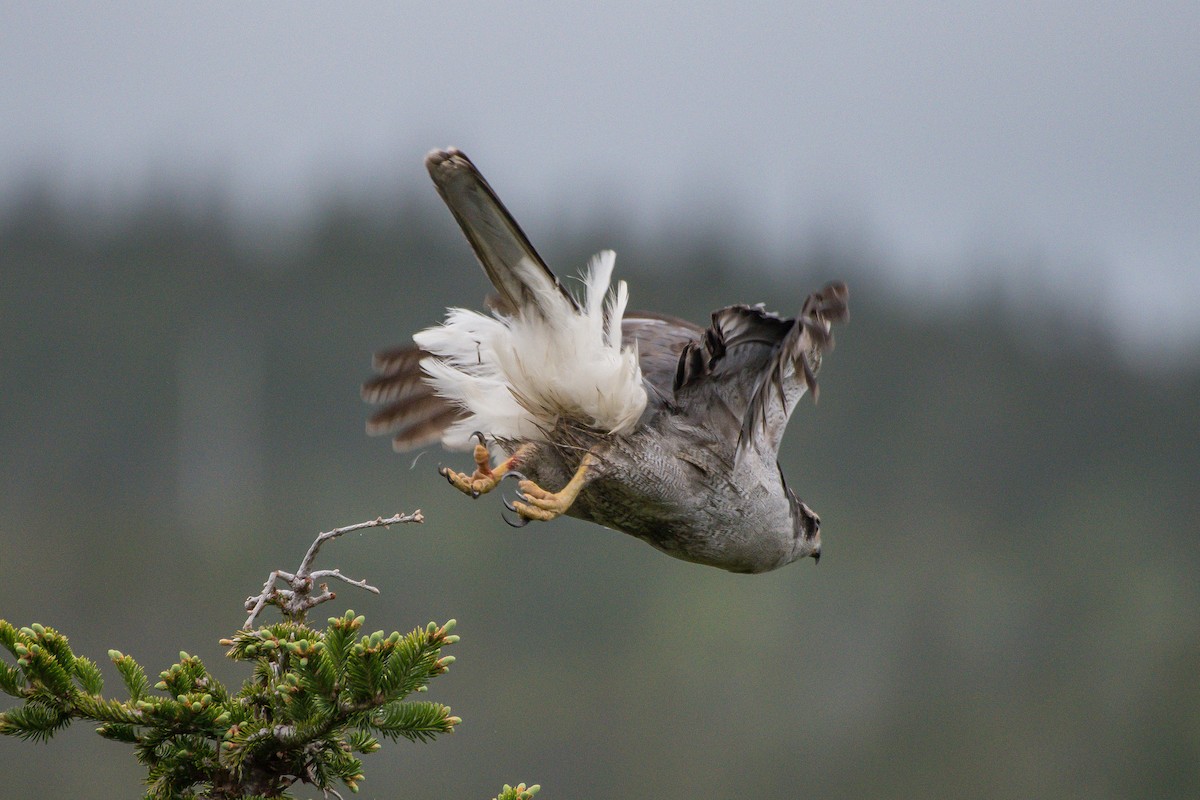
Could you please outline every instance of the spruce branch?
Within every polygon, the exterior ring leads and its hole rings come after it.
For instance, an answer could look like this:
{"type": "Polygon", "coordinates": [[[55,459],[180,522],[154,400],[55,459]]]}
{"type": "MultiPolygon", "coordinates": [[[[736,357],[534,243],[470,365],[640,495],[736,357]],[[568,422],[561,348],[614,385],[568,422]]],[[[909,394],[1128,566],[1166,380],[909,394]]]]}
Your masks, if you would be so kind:
{"type": "Polygon", "coordinates": [[[136,757],[147,769],[148,798],[215,798],[282,797],[294,782],[305,781],[334,797],[338,781],[354,790],[364,778],[359,756],[380,750],[379,737],[426,742],[451,731],[462,721],[440,703],[406,700],[409,694],[426,690],[430,680],[446,672],[454,659],[441,651],[458,641],[453,621],[419,627],[404,635],[398,632],[362,634],[364,618],[351,611],[329,619],[324,631],[287,620],[254,630],[242,629],[223,641],[231,658],[254,665],[254,676],[234,695],[210,674],[200,658],[183,651],[152,687],[141,666],[130,656],[115,650],[108,652],[130,696],[125,700],[104,697],[99,669],[88,659],[74,655],[64,635],[41,624],[18,629],[0,620],[0,638],[10,642],[17,666],[3,665],[10,676],[2,688],[25,703],[0,714],[0,733],[42,742],[76,720],[92,720],[103,737],[133,745],[136,757]]]}
{"type": "Polygon", "coordinates": [[[380,517],[372,520],[320,533],[309,548],[295,573],[278,570],[272,571],[265,582],[261,593],[246,599],[245,607],[250,613],[242,628],[250,629],[267,604],[278,606],[287,619],[302,623],[308,610],[324,602],[334,599],[337,594],[328,590],[328,585],[317,581],[327,578],[335,578],[356,587],[378,594],[379,590],[365,581],[353,579],[343,575],[338,569],[312,571],[312,565],[323,544],[347,533],[373,527],[387,527],[396,524],[425,521],[422,512],[418,509],[410,514],[399,513],[387,518],[380,517]],[[288,588],[279,588],[275,583],[281,579],[287,582],[288,588]],[[320,593],[313,594],[314,588],[320,588],[320,593]]]}
{"type": "MultiPolygon", "coordinates": [[[[364,777],[360,757],[380,750],[380,738],[424,742],[453,731],[461,721],[445,704],[407,699],[410,694],[427,691],[430,680],[447,672],[455,660],[442,649],[457,642],[453,620],[441,625],[433,622],[406,633],[362,633],[364,618],[352,611],[330,618],[322,631],[305,624],[306,611],[334,596],[320,580],[333,577],[377,593],[366,581],[348,578],[336,570],[313,570],[313,563],[323,543],[353,531],[423,520],[420,510],[319,533],[295,573],[273,571],[261,593],[245,602],[251,614],[244,627],[222,642],[228,657],[252,666],[252,675],[235,694],[210,675],[201,659],[186,652],[153,683],[133,657],[116,650],[108,651],[129,699],[106,698],[100,669],[91,659],[74,655],[66,637],[51,627],[35,624],[19,629],[0,619],[0,646],[15,658],[13,666],[0,657],[0,690],[23,703],[0,714],[0,734],[44,742],[77,719],[98,723],[97,733],[109,740],[132,745],[137,760],[146,768],[146,799],[243,800],[286,797],[293,784],[305,781],[328,797],[343,797],[334,786],[339,782],[355,792],[364,777]],[[283,621],[250,628],[268,603],[281,608],[283,621]]],[[[538,786],[505,786],[497,800],[530,800],[538,786]]]]}

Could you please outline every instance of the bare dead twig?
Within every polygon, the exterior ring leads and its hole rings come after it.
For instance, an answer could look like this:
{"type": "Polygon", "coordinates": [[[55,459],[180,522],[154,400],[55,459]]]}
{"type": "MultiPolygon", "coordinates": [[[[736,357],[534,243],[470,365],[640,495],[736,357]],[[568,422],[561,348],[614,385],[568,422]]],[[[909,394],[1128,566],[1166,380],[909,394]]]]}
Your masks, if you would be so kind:
{"type": "Polygon", "coordinates": [[[365,581],[348,578],[337,569],[312,571],[312,566],[319,551],[324,543],[347,533],[373,527],[388,527],[395,524],[425,521],[419,509],[409,514],[396,514],[387,518],[380,517],[372,520],[320,533],[308,550],[295,573],[278,570],[272,571],[264,584],[262,593],[246,599],[244,606],[250,613],[243,627],[247,629],[252,627],[257,617],[268,604],[278,606],[285,617],[294,621],[302,621],[308,610],[335,597],[335,593],[329,591],[327,583],[317,583],[324,578],[335,578],[352,585],[377,594],[379,590],[365,581]],[[275,584],[281,579],[287,582],[288,588],[281,588],[275,584]],[[319,588],[319,593],[313,594],[314,587],[319,588]]]}

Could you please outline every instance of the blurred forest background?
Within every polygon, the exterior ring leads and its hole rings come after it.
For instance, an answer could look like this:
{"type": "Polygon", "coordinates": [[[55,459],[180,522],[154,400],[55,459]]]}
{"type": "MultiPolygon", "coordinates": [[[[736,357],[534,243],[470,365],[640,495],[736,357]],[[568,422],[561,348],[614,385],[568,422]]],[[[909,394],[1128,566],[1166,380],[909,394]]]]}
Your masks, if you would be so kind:
{"type": "MultiPolygon", "coordinates": [[[[56,625],[99,662],[114,647],[161,671],[186,648],[232,684],[243,680],[216,644],[245,620],[242,604],[274,568],[293,569],[317,531],[421,507],[427,523],[337,540],[321,560],[382,587],[379,597],[343,589],[329,614],[351,607],[376,631],[458,618],[457,664],[430,691],[465,720],[455,735],[428,746],[394,745],[367,759],[361,797],[490,798],[503,781],[539,781],[545,798],[1200,798],[1200,213],[1200,3],[746,3],[168,4],[129,0],[56,4],[9,0],[0,11],[0,569],[0,618],[56,625]],[[549,262],[566,279],[600,248],[614,247],[632,305],[704,322],[715,307],[756,301],[789,315],[827,279],[849,282],[852,313],[821,373],[821,404],[799,406],[780,455],[791,486],[822,516],[823,558],[761,576],[735,576],[673,560],[629,537],[568,520],[510,530],[495,495],[472,502],[448,488],[437,465],[467,466],[464,454],[393,455],[387,441],[366,438],[358,389],[375,350],[403,342],[453,305],[478,306],[487,282],[419,165],[425,149],[461,145],[488,176],[549,262]]],[[[82,726],[43,746],[0,739],[0,796],[133,798],[140,775],[128,751],[82,726]]]]}
{"type": "MultiPolygon", "coordinates": [[[[317,531],[420,506],[428,523],[343,539],[325,549],[322,562],[381,586],[378,598],[344,588],[330,613],[352,606],[374,631],[458,618],[457,664],[431,691],[465,719],[457,734],[433,745],[395,745],[368,759],[364,797],[484,797],[503,781],[540,781],[548,798],[820,797],[833,798],[1195,797],[1200,794],[1200,544],[1198,514],[1200,360],[1194,347],[1164,355],[1121,347],[1121,326],[1154,310],[1083,311],[1029,264],[999,265],[996,283],[962,294],[926,297],[888,281],[889,270],[837,236],[817,237],[786,258],[757,251],[751,239],[714,216],[693,228],[636,233],[616,221],[530,226],[529,235],[563,276],[601,247],[614,247],[634,305],[704,321],[714,307],[756,301],[793,313],[809,290],[834,277],[851,283],[852,315],[822,373],[822,402],[799,407],[782,450],[782,465],[801,496],[823,516],[824,557],[756,578],[676,562],[629,537],[567,519],[514,532],[501,522],[497,496],[471,502],[449,489],[434,468],[466,458],[433,451],[416,460],[364,435],[358,385],[369,373],[369,354],[439,320],[445,305],[477,305],[487,286],[464,241],[428,185],[405,184],[389,197],[330,193],[302,226],[238,219],[220,202],[182,201],[166,186],[119,211],[62,196],[34,180],[12,197],[0,222],[0,616],[57,625],[80,652],[100,660],[114,646],[158,671],[183,648],[202,657],[224,680],[241,681],[216,642],[244,620],[241,604],[272,568],[293,568],[317,531]]],[[[126,750],[80,726],[46,745],[0,741],[0,767],[6,797],[131,797],[140,775],[126,750]]]]}

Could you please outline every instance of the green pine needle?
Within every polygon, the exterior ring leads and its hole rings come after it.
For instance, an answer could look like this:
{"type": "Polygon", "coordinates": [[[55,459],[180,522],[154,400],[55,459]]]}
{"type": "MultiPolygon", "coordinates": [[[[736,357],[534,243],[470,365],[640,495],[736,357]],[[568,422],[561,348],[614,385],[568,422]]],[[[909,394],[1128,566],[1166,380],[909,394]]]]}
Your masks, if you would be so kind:
{"type": "Polygon", "coordinates": [[[0,690],[9,695],[16,697],[21,697],[24,689],[24,681],[22,680],[20,671],[16,668],[4,663],[0,663],[0,690]]]}
{"type": "Polygon", "coordinates": [[[42,742],[47,741],[56,733],[70,724],[71,716],[55,708],[35,702],[30,702],[24,706],[7,712],[0,716],[0,734],[15,736],[22,739],[42,742]]]}
{"type": "Polygon", "coordinates": [[[119,651],[109,650],[109,656],[116,667],[130,696],[130,700],[134,702],[141,700],[148,694],[150,685],[144,670],[131,656],[121,654],[119,651]]]}
{"type": "Polygon", "coordinates": [[[98,666],[92,661],[85,657],[77,657],[74,664],[74,671],[82,691],[90,695],[100,695],[103,690],[103,677],[98,666]]]}
{"type": "Polygon", "coordinates": [[[5,620],[0,619],[0,645],[4,646],[15,659],[19,657],[16,647],[19,635],[17,630],[9,623],[5,620]]]}
{"type": "MultiPolygon", "coordinates": [[[[45,742],[74,719],[92,720],[103,738],[132,745],[136,759],[147,769],[146,798],[196,798],[216,795],[246,797],[285,797],[290,784],[300,779],[328,792],[340,782],[355,792],[363,778],[361,756],[381,750],[380,738],[425,742],[452,731],[461,720],[437,702],[404,700],[410,693],[425,691],[432,678],[445,673],[453,658],[440,652],[459,638],[449,634],[454,622],[414,629],[407,634],[362,633],[364,618],[351,612],[331,619],[323,632],[290,621],[239,632],[222,641],[230,658],[252,663],[253,674],[235,695],[209,675],[201,659],[185,652],[174,665],[159,674],[155,687],[135,659],[113,649],[108,654],[120,675],[129,700],[104,698],[102,672],[92,660],[73,655],[64,636],[40,624],[18,629],[0,619],[0,642],[18,661],[14,667],[0,661],[0,689],[24,703],[0,715],[0,734],[45,742]],[[246,787],[230,795],[228,787],[246,787]]],[[[520,785],[502,791],[499,800],[529,800],[539,787],[520,785]]]]}
{"type": "Polygon", "coordinates": [[[372,717],[370,723],[372,729],[392,740],[403,737],[412,741],[430,741],[439,734],[451,732],[458,719],[450,716],[450,708],[441,704],[427,701],[413,702],[402,702],[396,701],[379,708],[372,717]]]}

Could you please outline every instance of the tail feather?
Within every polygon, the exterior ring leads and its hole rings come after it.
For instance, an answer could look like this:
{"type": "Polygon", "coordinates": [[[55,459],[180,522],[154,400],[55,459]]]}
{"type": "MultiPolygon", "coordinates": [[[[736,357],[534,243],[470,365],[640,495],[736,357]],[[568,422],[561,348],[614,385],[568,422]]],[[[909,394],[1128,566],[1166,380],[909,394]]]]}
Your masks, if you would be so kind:
{"type": "Polygon", "coordinates": [[[553,316],[577,310],[575,301],[543,261],[519,226],[479,171],[462,151],[452,148],[445,150],[434,150],[426,156],[426,166],[440,194],[464,232],[485,272],[506,305],[522,316],[553,316]]]}
{"type": "Polygon", "coordinates": [[[544,440],[560,419],[611,432],[632,430],[648,402],[635,347],[622,347],[622,321],[628,294],[623,281],[609,293],[616,255],[608,250],[594,257],[584,278],[585,293],[579,302],[557,280],[477,169],[461,151],[451,149],[430,152],[425,161],[434,183],[462,229],[497,292],[490,316],[463,309],[449,309],[444,323],[415,334],[416,349],[397,348],[378,354],[375,364],[381,374],[364,385],[363,396],[370,401],[388,403],[367,424],[372,432],[395,432],[398,449],[440,431],[443,444],[452,449],[468,448],[472,431],[478,430],[500,439],[544,440]]]}

